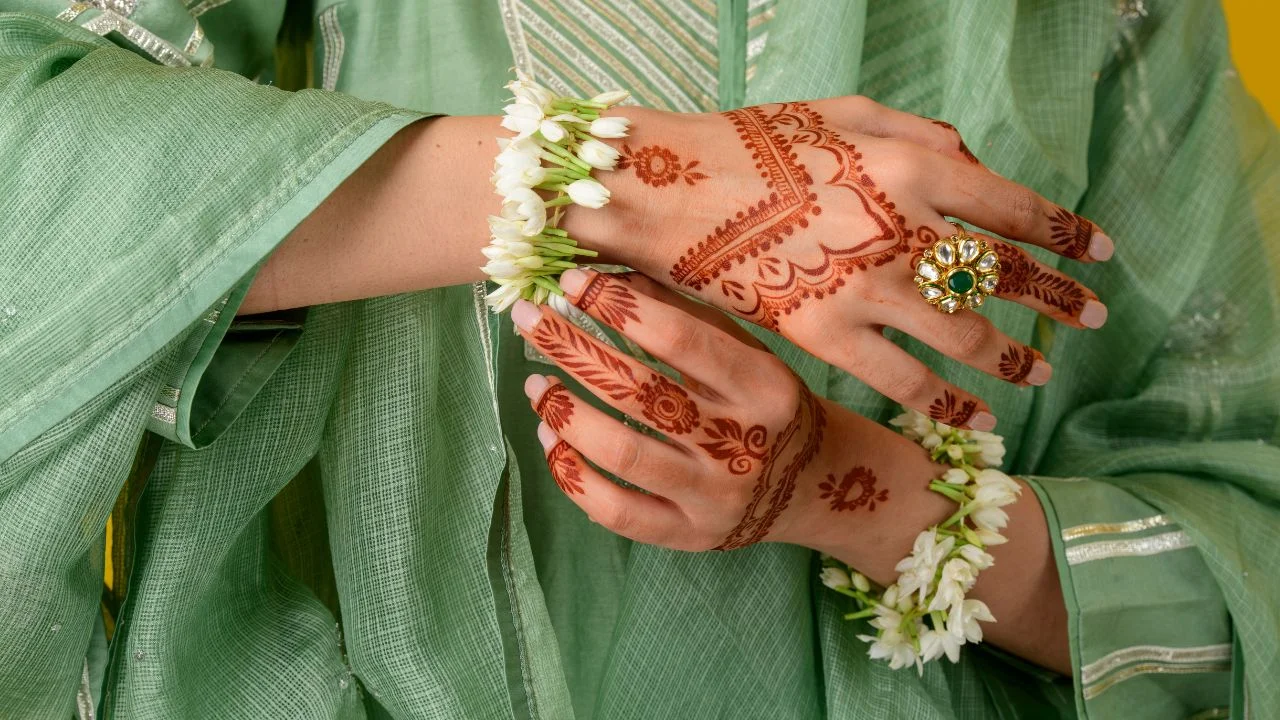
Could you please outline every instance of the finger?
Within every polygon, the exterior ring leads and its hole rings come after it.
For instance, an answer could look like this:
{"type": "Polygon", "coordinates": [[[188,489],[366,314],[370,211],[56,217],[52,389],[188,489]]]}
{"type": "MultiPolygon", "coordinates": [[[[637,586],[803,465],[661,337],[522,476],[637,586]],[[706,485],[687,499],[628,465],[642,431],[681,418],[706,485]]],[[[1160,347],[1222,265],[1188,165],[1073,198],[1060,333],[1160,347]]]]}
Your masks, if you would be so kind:
{"type": "MultiPolygon", "coordinates": [[[[561,286],[578,307],[590,313],[593,307],[600,302],[600,293],[603,289],[603,277],[624,283],[631,291],[651,297],[660,302],[677,308],[752,347],[765,350],[766,346],[724,312],[712,306],[671,290],[638,272],[607,274],[592,270],[570,270],[561,275],[561,286]]],[[[602,303],[599,309],[603,311],[608,303],[602,303]]],[[[611,322],[603,320],[612,327],[617,327],[611,322]]]]}
{"type": "Polygon", "coordinates": [[[535,374],[526,379],[524,390],[538,416],[558,435],[582,453],[599,468],[646,490],[667,497],[674,497],[684,486],[675,482],[675,478],[684,478],[696,473],[694,462],[690,455],[671,445],[632,429],[577,397],[558,379],[535,374]]]}
{"type": "Polygon", "coordinates": [[[991,375],[1018,385],[1045,385],[1052,373],[1052,369],[1037,350],[1013,340],[999,330],[986,318],[971,310],[961,310],[951,314],[943,313],[925,304],[913,290],[905,290],[900,302],[905,303],[885,318],[886,323],[924,342],[941,353],[991,375]]]}
{"type": "Polygon", "coordinates": [[[697,397],[691,397],[687,389],[629,356],[625,355],[593,338],[549,308],[518,300],[512,310],[512,318],[524,338],[609,405],[672,438],[689,434],[700,425],[702,414],[697,397]]]}
{"type": "Polygon", "coordinates": [[[1070,277],[1036,260],[1023,250],[1011,244],[987,237],[987,241],[993,245],[1000,262],[999,279],[995,296],[1019,303],[1062,322],[1076,327],[1094,329],[1100,328],[1106,321],[1109,311],[1093,291],[1070,277]]]}
{"type": "Polygon", "coordinates": [[[835,342],[837,354],[846,361],[842,364],[833,362],[895,402],[923,413],[936,420],[953,426],[985,431],[993,430],[997,420],[982,400],[941,379],[921,362],[874,330],[863,328],[843,336],[843,342],[835,342]]]}
{"type": "Polygon", "coordinates": [[[679,545],[678,539],[685,524],[683,514],[667,500],[616,484],[595,471],[569,443],[562,439],[545,423],[540,423],[537,432],[551,473],[557,484],[569,499],[585,511],[590,519],[617,534],[638,542],[674,547],[679,545]]]}
{"type": "Polygon", "coordinates": [[[756,366],[742,358],[762,351],[749,347],[726,333],[701,321],[680,309],[666,304],[651,296],[633,291],[629,284],[609,274],[568,271],[560,282],[569,300],[595,318],[624,334],[647,352],[721,397],[729,396],[751,378],[750,374],[756,366]]]}
{"type": "Polygon", "coordinates": [[[1049,201],[1030,189],[970,164],[933,156],[925,172],[946,181],[928,184],[932,203],[940,214],[958,218],[992,232],[1014,240],[1044,247],[1062,256],[1088,262],[1109,260],[1115,250],[1111,239],[1090,221],[1049,201]]]}

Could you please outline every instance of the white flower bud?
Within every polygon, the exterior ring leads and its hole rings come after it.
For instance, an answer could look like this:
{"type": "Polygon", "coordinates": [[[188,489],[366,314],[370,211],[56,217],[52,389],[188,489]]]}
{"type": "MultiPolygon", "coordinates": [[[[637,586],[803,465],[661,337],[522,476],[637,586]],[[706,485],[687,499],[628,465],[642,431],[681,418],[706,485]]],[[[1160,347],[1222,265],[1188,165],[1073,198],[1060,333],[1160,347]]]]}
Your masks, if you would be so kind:
{"type": "Polygon", "coordinates": [[[854,588],[861,592],[865,593],[870,591],[870,584],[868,579],[860,573],[854,572],[851,576],[851,580],[854,588]]]}
{"type": "Polygon", "coordinates": [[[609,201],[610,193],[607,188],[598,182],[589,178],[585,178],[573,182],[567,186],[566,192],[574,203],[585,207],[596,209],[602,207],[609,201]]]}
{"type": "Polygon", "coordinates": [[[599,138],[622,138],[627,136],[629,131],[630,119],[623,117],[611,116],[609,117],[601,117],[591,122],[589,129],[590,134],[599,138]]]}
{"type": "Polygon", "coordinates": [[[613,170],[619,158],[619,152],[610,146],[595,139],[583,141],[579,155],[579,158],[594,168],[605,170],[613,170]]]}
{"type": "Polygon", "coordinates": [[[532,237],[541,233],[546,224],[546,207],[541,197],[531,189],[525,188],[519,188],[505,196],[501,211],[502,217],[522,223],[521,235],[528,237],[532,237]]]}
{"type": "Polygon", "coordinates": [[[849,574],[844,570],[838,567],[824,567],[820,574],[821,581],[826,587],[837,590],[849,588],[851,585],[851,580],[849,574]]]}
{"type": "Polygon", "coordinates": [[[622,102],[629,97],[629,92],[619,90],[617,91],[607,92],[599,94],[590,99],[593,102],[603,104],[607,106],[612,106],[622,102]]]}
{"type": "Polygon", "coordinates": [[[945,472],[941,479],[948,484],[961,485],[967,484],[970,478],[968,473],[964,470],[960,468],[951,468],[945,472]]]}

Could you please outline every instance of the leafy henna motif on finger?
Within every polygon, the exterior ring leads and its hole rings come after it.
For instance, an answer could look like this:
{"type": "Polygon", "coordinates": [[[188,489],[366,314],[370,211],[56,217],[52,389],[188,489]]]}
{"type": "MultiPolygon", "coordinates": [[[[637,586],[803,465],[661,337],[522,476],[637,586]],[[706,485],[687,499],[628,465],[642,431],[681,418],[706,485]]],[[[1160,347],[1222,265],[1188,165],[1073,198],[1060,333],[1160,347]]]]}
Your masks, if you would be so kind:
{"type": "Polygon", "coordinates": [[[1088,249],[1094,230],[1094,226],[1092,222],[1080,216],[1061,207],[1057,207],[1053,213],[1047,215],[1050,222],[1051,238],[1055,247],[1060,248],[1060,254],[1066,257],[1076,259],[1084,256],[1088,249]]]}
{"type": "Polygon", "coordinates": [[[542,352],[583,382],[599,390],[615,401],[631,401],[637,404],[642,414],[660,431],[671,434],[687,434],[700,425],[700,413],[697,405],[682,387],[661,374],[651,371],[645,380],[637,379],[629,363],[601,346],[561,317],[550,313],[540,321],[533,334],[534,342],[542,352]]]}
{"type": "Polygon", "coordinates": [[[565,385],[557,383],[552,385],[545,391],[535,407],[535,413],[546,422],[550,428],[558,433],[567,426],[573,413],[572,397],[565,385]]]}
{"type": "Polygon", "coordinates": [[[641,181],[653,187],[662,187],[674,184],[681,180],[691,186],[700,180],[710,177],[699,170],[693,170],[700,164],[696,159],[683,165],[678,155],[669,149],[658,145],[644,146],[634,152],[629,145],[624,144],[617,166],[619,170],[632,169],[641,181]]]}
{"type": "Polygon", "coordinates": [[[727,466],[731,473],[743,476],[753,468],[753,460],[763,459],[767,434],[765,427],[761,425],[754,425],[744,430],[737,420],[723,418],[710,418],[711,426],[704,426],[704,432],[713,442],[697,443],[713,458],[719,460],[728,460],[727,466]]]}
{"type": "Polygon", "coordinates": [[[977,410],[977,402],[971,399],[961,400],[949,390],[944,390],[944,396],[933,401],[929,407],[929,417],[937,421],[953,426],[964,426],[973,416],[977,410]]]}
{"type": "Polygon", "coordinates": [[[830,499],[830,509],[835,512],[852,511],[865,506],[871,513],[875,511],[877,502],[884,503],[888,501],[889,489],[877,489],[877,478],[872,470],[861,465],[851,469],[843,478],[838,480],[834,474],[829,474],[827,480],[819,484],[820,499],[830,499]],[[851,500],[849,496],[856,486],[857,492],[851,500]]]}
{"type": "Polygon", "coordinates": [[[1078,317],[1089,297],[1082,285],[1068,277],[1042,267],[1021,250],[1006,243],[995,243],[995,250],[999,259],[1001,271],[997,296],[1008,299],[1031,296],[1050,308],[1055,309],[1067,316],[1078,317]]]}
{"type": "Polygon", "coordinates": [[[570,445],[561,439],[552,448],[547,455],[547,460],[550,471],[558,487],[567,494],[584,494],[581,475],[581,469],[570,445]]]}
{"type": "Polygon", "coordinates": [[[734,126],[766,184],[767,195],[725,221],[679,259],[670,272],[676,284],[702,291],[719,279],[719,289],[737,314],[769,329],[777,330],[780,319],[811,299],[818,300],[837,291],[852,272],[882,265],[910,250],[913,232],[905,227],[904,218],[860,163],[862,154],[826,124],[822,116],[805,103],[788,103],[780,105],[748,107],[723,114],[734,126]],[[802,144],[832,153],[839,169],[825,185],[848,189],[877,228],[869,235],[820,243],[821,260],[812,265],[801,265],[778,253],[777,248],[791,236],[809,227],[810,218],[823,212],[814,189],[815,180],[795,150],[802,144]],[[737,266],[750,262],[754,278],[726,276],[737,266]]]}
{"type": "Polygon", "coordinates": [[[608,273],[596,273],[582,292],[577,305],[581,310],[591,312],[594,308],[594,312],[603,322],[619,331],[624,330],[628,321],[641,322],[638,313],[638,304],[635,297],[625,285],[611,281],[608,273]]]}
{"type": "Polygon", "coordinates": [[[825,427],[825,411],[815,395],[805,389],[794,416],[785,428],[778,433],[761,462],[751,499],[742,518],[717,549],[726,550],[734,549],[755,543],[766,537],[776,520],[789,505],[799,476],[815,456],[822,441],[825,427]]]}
{"type": "Polygon", "coordinates": [[[1012,383],[1019,384],[1023,382],[1030,373],[1033,365],[1039,353],[1027,346],[1011,343],[1001,356],[998,368],[1002,378],[1012,383]]]}

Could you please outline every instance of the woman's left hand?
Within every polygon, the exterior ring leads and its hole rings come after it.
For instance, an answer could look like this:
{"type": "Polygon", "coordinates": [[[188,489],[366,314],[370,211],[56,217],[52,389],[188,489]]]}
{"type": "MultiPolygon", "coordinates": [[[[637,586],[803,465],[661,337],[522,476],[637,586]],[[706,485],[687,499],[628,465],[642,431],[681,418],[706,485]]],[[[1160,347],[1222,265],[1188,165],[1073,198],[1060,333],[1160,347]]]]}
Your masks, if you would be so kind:
{"type": "MultiPolygon", "coordinates": [[[[512,315],[525,338],[602,400],[665,437],[639,432],[585,402],[556,379],[532,374],[524,387],[543,423],[538,432],[558,486],[595,521],[632,540],[683,550],[733,549],[763,540],[794,543],[848,557],[849,519],[861,526],[886,518],[878,509],[896,498],[885,477],[935,477],[940,471],[914,443],[833,403],[817,398],[781,360],[720,312],[683,297],[638,274],[613,275],[570,270],[560,282],[571,302],[682,374],[681,384],[595,339],[552,310],[522,302],[512,315]],[[650,493],[623,487],[602,476],[592,464],[650,493]]],[[[923,527],[947,516],[946,502],[929,493],[897,515],[909,527],[923,527]]],[[[873,579],[889,579],[896,548],[866,570],[873,579]]]]}

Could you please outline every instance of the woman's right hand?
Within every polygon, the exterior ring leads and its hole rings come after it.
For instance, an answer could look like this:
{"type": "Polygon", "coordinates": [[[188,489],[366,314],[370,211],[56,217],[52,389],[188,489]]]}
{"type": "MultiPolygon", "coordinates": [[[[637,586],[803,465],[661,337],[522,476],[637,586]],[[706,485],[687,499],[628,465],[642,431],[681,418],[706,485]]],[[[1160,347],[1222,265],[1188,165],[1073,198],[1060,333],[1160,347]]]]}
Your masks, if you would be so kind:
{"type": "MultiPolygon", "coordinates": [[[[923,300],[914,282],[916,259],[936,240],[956,232],[948,217],[1085,262],[1107,260],[1113,251],[1112,241],[1089,221],[982,167],[950,125],[894,110],[858,96],[819,101],[763,105],[717,114],[685,115],[627,107],[620,111],[632,120],[632,136],[614,143],[623,155],[617,170],[602,178],[614,195],[605,211],[570,211],[565,225],[570,234],[601,250],[605,259],[631,266],[670,286],[783,335],[820,358],[847,371],[896,402],[953,425],[989,431],[996,422],[983,400],[946,382],[882,335],[886,326],[900,329],[955,359],[1015,384],[1047,383],[1052,370],[1036,350],[1009,338],[972,309],[945,315],[923,300]]],[[[1092,291],[1008,242],[977,234],[996,247],[1002,270],[995,296],[1023,304],[1073,327],[1100,328],[1107,310],[1092,291]]]]}

